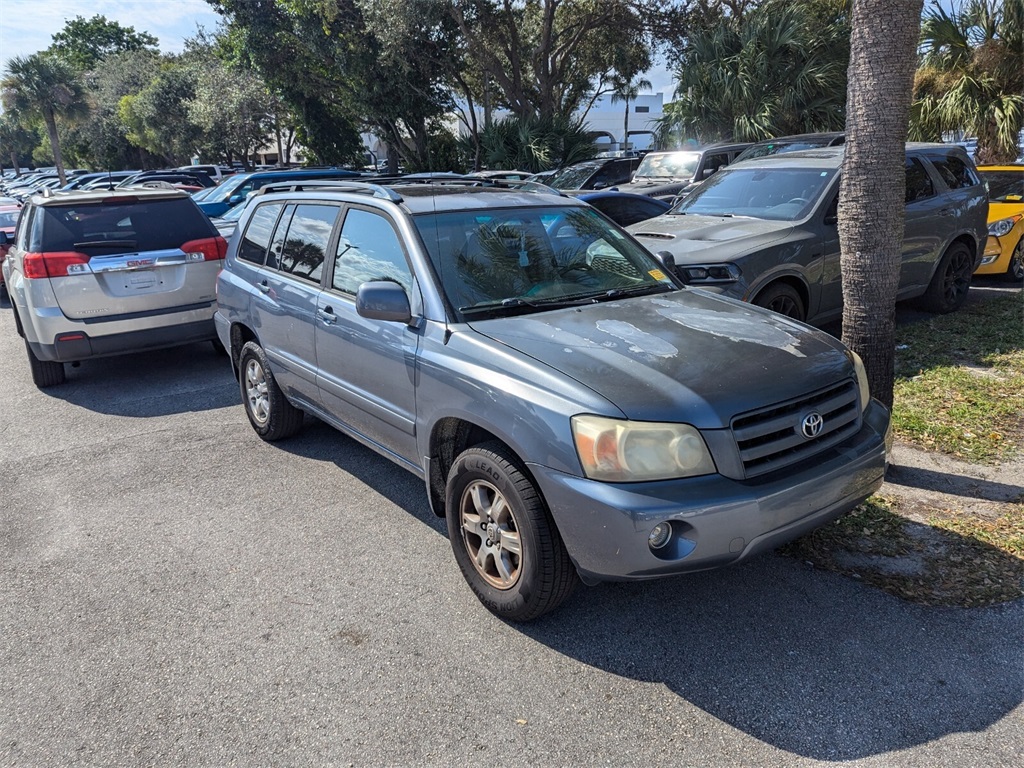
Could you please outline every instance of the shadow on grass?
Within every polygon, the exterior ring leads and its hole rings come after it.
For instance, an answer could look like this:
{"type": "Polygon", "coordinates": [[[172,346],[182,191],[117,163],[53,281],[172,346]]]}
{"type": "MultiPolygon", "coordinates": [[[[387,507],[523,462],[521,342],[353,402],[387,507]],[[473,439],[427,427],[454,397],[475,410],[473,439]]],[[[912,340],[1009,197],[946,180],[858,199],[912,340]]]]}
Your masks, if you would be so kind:
{"type": "MultiPolygon", "coordinates": [[[[1024,696],[1024,656],[1017,636],[1024,616],[1024,602],[976,611],[929,608],[900,601],[864,585],[783,557],[770,554],[736,567],[649,582],[617,583],[581,589],[558,611],[527,625],[515,625],[516,630],[580,663],[625,678],[664,687],[723,722],[778,749],[804,757],[823,760],[851,760],[913,747],[960,731],[984,731],[1019,706],[1024,696]]],[[[430,512],[423,481],[325,425],[311,422],[298,437],[276,444],[291,453],[336,465],[336,470],[363,482],[439,534],[446,535],[445,523],[430,512]]]]}

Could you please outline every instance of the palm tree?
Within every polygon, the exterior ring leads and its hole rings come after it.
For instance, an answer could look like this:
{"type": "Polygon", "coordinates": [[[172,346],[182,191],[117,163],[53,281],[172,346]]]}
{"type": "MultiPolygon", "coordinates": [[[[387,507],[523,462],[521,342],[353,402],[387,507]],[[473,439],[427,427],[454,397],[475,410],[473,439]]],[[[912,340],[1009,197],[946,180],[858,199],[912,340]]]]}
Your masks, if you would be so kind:
{"type": "Polygon", "coordinates": [[[612,91],[611,100],[613,104],[621,101],[625,102],[623,141],[622,150],[629,150],[629,135],[628,131],[629,119],[629,107],[630,101],[635,101],[641,92],[652,88],[651,82],[643,78],[635,78],[617,72],[612,81],[612,91]]]}
{"type": "Polygon", "coordinates": [[[846,115],[846,142],[840,187],[839,228],[843,293],[843,341],[863,357],[872,394],[891,408],[893,398],[894,366],[895,304],[904,224],[905,148],[917,39],[923,0],[854,0],[846,115]]]}
{"type": "Polygon", "coordinates": [[[74,68],[60,58],[42,53],[37,53],[23,57],[15,57],[7,61],[7,73],[0,82],[0,96],[6,109],[15,112],[23,122],[27,119],[42,119],[46,126],[59,178],[62,186],[66,181],[58,134],[56,116],[73,119],[87,113],[88,109],[84,95],[84,89],[74,68]]]}
{"type": "Polygon", "coordinates": [[[949,11],[934,0],[924,16],[921,29],[922,58],[916,75],[911,134],[914,138],[938,138],[946,131],[964,131],[978,137],[977,159],[982,162],[1012,162],[1018,155],[1019,132],[1024,125],[1024,69],[1021,63],[1024,52],[1024,0],[971,0],[949,11]]]}
{"type": "Polygon", "coordinates": [[[658,131],[662,137],[685,134],[699,139],[724,138],[745,141],[756,141],[780,135],[821,130],[842,129],[849,42],[849,20],[845,2],[827,3],[771,1],[749,9],[741,16],[723,15],[716,23],[693,29],[675,64],[676,100],[666,106],[658,131]]]}

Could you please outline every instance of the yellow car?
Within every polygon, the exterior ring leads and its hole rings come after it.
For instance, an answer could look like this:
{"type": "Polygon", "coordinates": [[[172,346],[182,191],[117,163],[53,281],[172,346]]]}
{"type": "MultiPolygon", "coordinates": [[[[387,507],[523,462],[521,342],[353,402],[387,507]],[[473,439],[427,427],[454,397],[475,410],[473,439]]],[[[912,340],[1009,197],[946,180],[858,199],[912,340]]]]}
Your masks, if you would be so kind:
{"type": "Polygon", "coordinates": [[[978,166],[977,170],[988,187],[990,200],[988,220],[988,237],[982,261],[975,274],[1005,275],[1015,281],[1024,281],[1024,164],[978,166]]]}

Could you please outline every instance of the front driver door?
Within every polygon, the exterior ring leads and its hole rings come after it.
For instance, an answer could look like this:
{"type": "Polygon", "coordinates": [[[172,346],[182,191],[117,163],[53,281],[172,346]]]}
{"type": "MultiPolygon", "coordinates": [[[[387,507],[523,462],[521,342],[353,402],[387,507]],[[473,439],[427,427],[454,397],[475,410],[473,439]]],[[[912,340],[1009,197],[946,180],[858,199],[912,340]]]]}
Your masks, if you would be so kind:
{"type": "Polygon", "coordinates": [[[391,220],[371,209],[349,208],[345,215],[329,279],[318,300],[316,315],[316,348],[319,365],[318,382],[324,407],[337,420],[395,455],[416,466],[415,413],[416,355],[419,343],[419,332],[405,324],[364,318],[356,313],[355,296],[362,282],[390,280],[404,286],[413,307],[419,306],[416,286],[400,239],[391,220]]]}

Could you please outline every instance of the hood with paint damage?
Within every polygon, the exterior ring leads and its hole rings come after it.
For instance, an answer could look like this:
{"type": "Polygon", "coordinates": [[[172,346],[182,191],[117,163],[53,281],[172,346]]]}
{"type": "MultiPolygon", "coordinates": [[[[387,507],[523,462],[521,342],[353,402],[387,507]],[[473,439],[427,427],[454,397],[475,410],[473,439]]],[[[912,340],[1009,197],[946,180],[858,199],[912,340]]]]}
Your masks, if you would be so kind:
{"type": "Polygon", "coordinates": [[[793,233],[795,226],[793,222],[743,217],[666,214],[626,227],[650,252],[670,251],[678,263],[720,262],[763,248],[784,239],[793,233]]]}
{"type": "Polygon", "coordinates": [[[669,293],[471,323],[472,329],[572,378],[604,397],[630,419],[646,421],[681,421],[703,428],[726,427],[736,414],[794,398],[855,375],[841,343],[826,334],[767,311],[698,290],[688,289],[669,293]]]}

